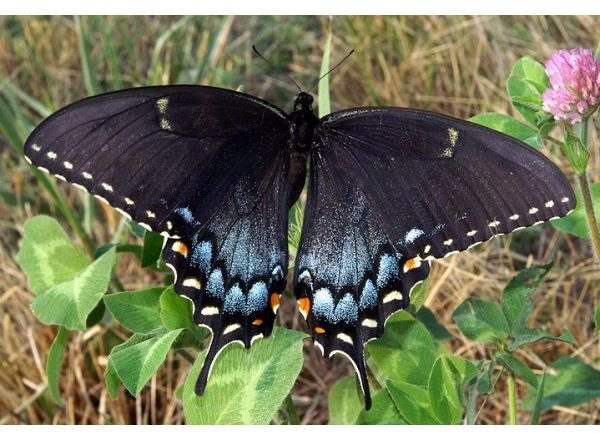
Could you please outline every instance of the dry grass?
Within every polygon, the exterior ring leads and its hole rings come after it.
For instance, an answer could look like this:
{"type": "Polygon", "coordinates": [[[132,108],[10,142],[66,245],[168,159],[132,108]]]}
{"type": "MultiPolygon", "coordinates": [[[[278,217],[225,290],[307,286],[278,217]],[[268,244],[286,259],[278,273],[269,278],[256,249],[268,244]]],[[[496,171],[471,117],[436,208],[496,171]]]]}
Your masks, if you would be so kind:
{"type": "MultiPolygon", "coordinates": [[[[332,78],[332,109],[361,105],[395,105],[419,107],[464,117],[485,111],[512,112],[503,85],[514,61],[525,54],[542,60],[559,47],[594,46],[599,42],[591,38],[588,30],[600,28],[599,17],[404,17],[398,18],[356,17],[334,19],[335,57],[339,58],[353,47],[357,52],[332,78]]],[[[174,397],[189,368],[188,362],[174,353],[137,400],[122,390],[117,400],[108,399],[102,380],[109,346],[126,334],[119,327],[95,326],[83,334],[72,334],[61,379],[63,407],[52,405],[45,386],[44,361],[56,330],[38,323],[29,309],[32,295],[27,289],[26,279],[14,261],[24,220],[40,212],[56,214],[44,192],[33,183],[25,163],[8,147],[6,138],[0,136],[0,189],[16,192],[19,202],[13,205],[0,201],[0,406],[0,424],[29,423],[117,424],[132,423],[174,424],[183,422],[181,403],[174,397]]],[[[434,263],[427,304],[455,337],[449,344],[452,351],[473,360],[487,357],[486,348],[460,336],[450,316],[455,307],[469,295],[495,300],[516,269],[554,259],[556,264],[537,293],[533,321],[557,335],[566,327],[575,335],[575,348],[559,343],[542,343],[518,352],[518,357],[537,370],[564,354],[576,354],[589,364],[599,365],[600,341],[593,334],[594,293],[600,286],[600,270],[593,264],[589,244],[543,227],[533,241],[515,235],[494,240],[480,247],[434,263]]],[[[202,82],[237,87],[241,80],[249,91],[288,106],[294,91],[281,76],[264,74],[266,66],[251,58],[250,45],[258,42],[266,56],[290,69],[295,79],[309,88],[319,69],[325,20],[314,18],[245,18],[207,21],[185,32],[179,43],[188,43],[193,56],[208,59],[202,82]]],[[[0,71],[24,91],[45,103],[59,106],[84,95],[75,33],[71,18],[0,19],[0,71]]],[[[352,371],[344,360],[324,361],[312,347],[306,347],[305,367],[294,389],[293,398],[303,424],[327,423],[327,392],[336,380],[352,371]]],[[[157,36],[173,22],[173,18],[139,18],[108,19],[102,27],[116,37],[127,38],[136,62],[120,66],[124,85],[143,83],[157,36]]],[[[600,401],[573,408],[557,407],[541,416],[544,423],[600,423],[600,401]]],[[[499,424],[506,422],[506,386],[501,381],[485,403],[479,423],[499,424]]],[[[159,55],[167,66],[157,70],[158,82],[169,83],[186,67],[177,64],[177,47],[169,41],[159,55]]],[[[128,260],[122,260],[118,273],[127,288],[140,288],[156,279],[128,260]]],[[[100,244],[110,239],[119,219],[110,209],[102,208],[93,234],[100,244]]],[[[283,325],[303,328],[290,298],[280,311],[283,325]]],[[[595,136],[589,167],[595,182],[600,181],[600,147],[595,136]]],[[[95,71],[109,83],[115,83],[109,64],[98,62],[95,71]]],[[[73,206],[80,206],[78,196],[63,186],[73,206]]],[[[548,155],[566,170],[565,164],[557,155],[548,155]]],[[[101,47],[93,46],[92,55],[101,58],[101,47]]],[[[23,113],[37,122],[29,109],[23,106],[23,113]]],[[[523,412],[518,421],[529,421],[523,412]]],[[[519,382],[519,394],[526,388],[519,382]]]]}

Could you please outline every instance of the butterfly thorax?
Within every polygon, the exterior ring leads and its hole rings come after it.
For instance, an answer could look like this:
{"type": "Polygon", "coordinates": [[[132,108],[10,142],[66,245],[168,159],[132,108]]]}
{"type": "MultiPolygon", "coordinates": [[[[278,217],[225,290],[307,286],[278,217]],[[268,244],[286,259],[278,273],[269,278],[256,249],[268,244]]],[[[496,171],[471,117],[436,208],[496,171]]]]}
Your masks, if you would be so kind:
{"type": "Polygon", "coordinates": [[[294,111],[289,114],[290,126],[290,145],[291,149],[290,160],[290,171],[288,195],[288,206],[290,207],[298,198],[303,188],[306,175],[306,171],[307,157],[312,145],[314,133],[318,120],[312,109],[313,97],[306,92],[302,92],[297,95],[294,105],[294,111]]]}
{"type": "Polygon", "coordinates": [[[319,120],[314,113],[312,108],[313,98],[311,95],[305,92],[301,92],[296,97],[294,105],[294,111],[289,114],[291,139],[291,144],[294,150],[308,152],[312,143],[315,128],[319,120]]]}

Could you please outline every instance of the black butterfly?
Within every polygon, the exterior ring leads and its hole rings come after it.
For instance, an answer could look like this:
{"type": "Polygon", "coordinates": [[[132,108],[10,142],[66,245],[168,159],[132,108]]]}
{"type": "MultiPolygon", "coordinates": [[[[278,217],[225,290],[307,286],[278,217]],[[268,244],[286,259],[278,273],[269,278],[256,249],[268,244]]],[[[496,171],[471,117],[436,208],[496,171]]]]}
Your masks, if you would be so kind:
{"type": "Polygon", "coordinates": [[[457,253],[496,236],[563,216],[575,206],[574,194],[564,175],[543,155],[513,138],[468,122],[432,112],[398,108],[353,108],[317,118],[312,109],[313,98],[306,92],[299,93],[290,115],[262,100],[243,93],[205,86],[167,86],[130,89],[84,99],[60,110],[38,126],[25,143],[25,154],[32,164],[91,193],[148,229],[165,236],[164,260],[175,272],[177,293],[192,301],[194,322],[209,329],[213,337],[195,392],[203,394],[214,359],[225,346],[236,341],[248,348],[256,339],[269,336],[286,282],[288,266],[287,236],[289,207],[298,199],[308,170],[310,181],[303,231],[293,281],[300,312],[306,318],[316,345],[325,356],[344,354],[356,369],[367,407],[371,404],[364,357],[364,344],[383,335],[385,320],[395,311],[407,307],[413,287],[428,276],[430,260],[457,253]]]}

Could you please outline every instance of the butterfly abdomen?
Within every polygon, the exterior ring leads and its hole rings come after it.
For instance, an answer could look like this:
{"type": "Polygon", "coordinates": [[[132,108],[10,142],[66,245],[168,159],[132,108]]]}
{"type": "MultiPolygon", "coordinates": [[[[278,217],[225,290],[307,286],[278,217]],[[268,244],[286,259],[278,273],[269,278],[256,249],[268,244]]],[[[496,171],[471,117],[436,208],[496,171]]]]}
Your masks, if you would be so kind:
{"type": "Polygon", "coordinates": [[[288,185],[289,183],[288,192],[288,209],[291,208],[298,199],[304,187],[306,177],[307,159],[307,153],[304,152],[292,151],[290,155],[290,164],[288,185]]]}

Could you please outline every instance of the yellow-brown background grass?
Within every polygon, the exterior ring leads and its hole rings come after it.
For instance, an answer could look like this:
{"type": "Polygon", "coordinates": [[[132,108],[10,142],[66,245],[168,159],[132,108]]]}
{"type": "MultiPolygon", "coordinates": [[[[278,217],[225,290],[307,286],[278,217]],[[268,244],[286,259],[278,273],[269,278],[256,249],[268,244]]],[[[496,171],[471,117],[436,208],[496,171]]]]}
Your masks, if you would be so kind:
{"type": "MultiPolygon", "coordinates": [[[[361,105],[392,105],[425,108],[465,118],[485,110],[512,114],[504,83],[515,60],[528,54],[543,62],[557,48],[596,47],[593,30],[600,28],[599,17],[338,17],[334,19],[334,61],[354,47],[355,55],[331,77],[332,109],[361,105]]],[[[112,333],[126,339],[127,333],[121,327],[96,325],[83,334],[71,334],[60,383],[65,406],[57,407],[50,402],[44,377],[45,359],[56,330],[37,321],[28,308],[32,298],[26,279],[15,261],[24,222],[52,201],[34,181],[25,162],[7,144],[6,136],[0,139],[0,188],[33,198],[24,205],[9,205],[0,199],[0,423],[183,423],[181,403],[174,394],[187,375],[189,362],[173,352],[137,400],[121,390],[118,400],[108,398],[102,379],[107,355],[105,343],[112,333]]],[[[593,292],[600,290],[600,271],[594,266],[588,243],[543,226],[535,237],[518,239],[526,254],[511,251],[511,237],[499,238],[475,249],[434,263],[426,303],[454,336],[448,346],[456,353],[473,360],[488,357],[487,348],[463,338],[451,318],[452,311],[469,295],[498,301],[502,289],[517,268],[554,259],[556,264],[536,294],[532,324],[543,326],[557,336],[564,327],[574,333],[575,347],[559,343],[541,343],[519,351],[517,356],[537,371],[563,354],[575,354],[596,367],[600,356],[599,338],[593,335],[593,292]]],[[[251,56],[250,44],[260,42],[267,58],[277,59],[280,54],[294,78],[308,88],[318,74],[327,20],[320,18],[214,18],[183,31],[194,41],[192,56],[209,57],[202,84],[221,84],[221,74],[233,76],[233,87],[244,83],[246,90],[288,106],[296,91],[278,74],[265,75],[266,66],[251,56]]],[[[57,107],[85,96],[73,18],[4,18],[0,18],[0,74],[34,97],[57,107]]],[[[352,371],[344,360],[324,361],[309,344],[305,351],[305,367],[292,393],[302,423],[327,423],[327,393],[336,380],[352,371]]],[[[102,18],[114,38],[132,38],[140,63],[123,66],[125,84],[143,84],[156,38],[178,18],[107,18],[102,18]]],[[[543,423],[600,423],[600,401],[573,408],[556,407],[542,415],[543,423]]],[[[506,421],[507,399],[505,385],[501,380],[484,403],[478,422],[498,424],[506,421]]],[[[138,289],[161,281],[159,276],[143,270],[126,257],[119,262],[118,275],[127,289],[138,289]]],[[[109,241],[119,222],[118,214],[102,206],[92,232],[98,244],[109,241]]],[[[160,53],[162,62],[154,83],[172,83],[173,43],[168,41],[160,53]]],[[[595,182],[600,181],[600,148],[596,134],[592,136],[590,171],[595,182]]],[[[283,325],[301,327],[293,301],[288,299],[281,311],[283,325]]],[[[91,55],[98,78],[109,76],[100,62],[102,52],[92,34],[91,55]]],[[[62,184],[71,204],[81,206],[79,193],[62,184]]],[[[563,159],[545,150],[547,154],[572,177],[563,159]]],[[[528,413],[519,412],[519,422],[528,422],[528,413]]],[[[24,112],[35,123],[40,120],[24,108],[24,112]]],[[[518,381],[519,397],[525,392],[524,384],[518,381]]],[[[58,215],[51,205],[43,211],[58,215]]]]}

